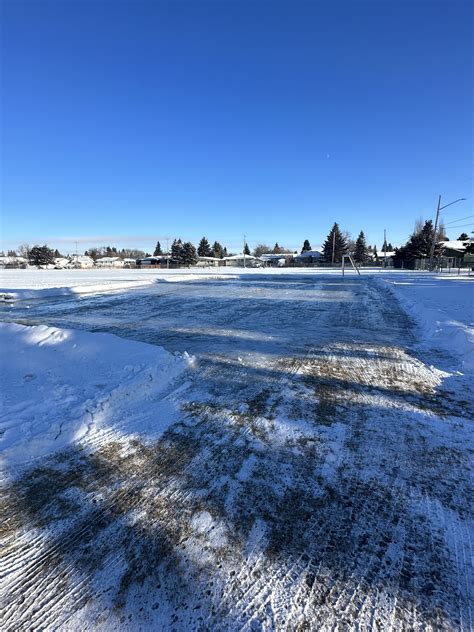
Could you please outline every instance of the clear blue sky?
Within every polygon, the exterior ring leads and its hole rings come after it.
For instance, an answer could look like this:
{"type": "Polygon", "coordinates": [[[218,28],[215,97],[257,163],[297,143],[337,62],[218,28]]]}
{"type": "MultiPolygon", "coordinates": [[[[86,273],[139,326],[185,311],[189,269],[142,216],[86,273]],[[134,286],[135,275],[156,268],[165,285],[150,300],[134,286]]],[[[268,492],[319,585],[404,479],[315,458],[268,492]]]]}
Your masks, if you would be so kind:
{"type": "MultiPolygon", "coordinates": [[[[236,2],[84,1],[2,0],[2,247],[47,240],[67,252],[76,238],[82,244],[151,247],[156,237],[177,236],[196,242],[203,234],[236,250],[244,232],[251,246],[259,242],[299,248],[304,238],[321,244],[334,220],[354,235],[364,228],[369,242],[381,245],[384,227],[393,244],[404,242],[417,217],[433,216],[439,192],[449,201],[462,196],[470,199],[450,208],[445,221],[472,215],[473,135],[473,9],[470,0],[404,0],[283,2],[269,1],[236,2]]],[[[449,229],[450,238],[462,231],[449,229]]]]}

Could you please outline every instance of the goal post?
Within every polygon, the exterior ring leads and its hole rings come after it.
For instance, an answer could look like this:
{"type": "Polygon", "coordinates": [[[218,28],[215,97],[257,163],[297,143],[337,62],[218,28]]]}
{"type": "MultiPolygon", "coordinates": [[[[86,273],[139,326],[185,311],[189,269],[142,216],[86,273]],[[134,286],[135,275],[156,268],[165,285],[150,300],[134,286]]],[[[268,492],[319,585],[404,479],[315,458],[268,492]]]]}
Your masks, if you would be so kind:
{"type": "Polygon", "coordinates": [[[345,260],[348,259],[352,267],[357,273],[360,277],[360,272],[359,268],[355,262],[354,261],[352,256],[348,254],[344,254],[343,256],[342,254],[342,276],[344,276],[345,272],[345,260]]]}

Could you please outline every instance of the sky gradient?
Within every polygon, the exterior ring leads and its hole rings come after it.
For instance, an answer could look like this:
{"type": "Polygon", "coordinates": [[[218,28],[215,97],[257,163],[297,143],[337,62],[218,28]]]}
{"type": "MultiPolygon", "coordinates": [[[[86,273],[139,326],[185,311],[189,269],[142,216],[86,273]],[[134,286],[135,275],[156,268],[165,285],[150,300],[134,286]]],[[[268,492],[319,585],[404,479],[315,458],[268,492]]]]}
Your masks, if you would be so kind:
{"type": "Polygon", "coordinates": [[[363,228],[370,243],[382,244],[384,227],[392,244],[404,243],[417,218],[434,216],[439,193],[446,203],[462,196],[469,199],[446,210],[449,237],[474,230],[473,218],[455,223],[456,219],[472,215],[473,169],[473,3],[464,0],[306,2],[92,1],[31,2],[4,0],[2,7],[2,81],[1,248],[46,241],[63,251],[73,251],[75,239],[84,247],[109,245],[151,249],[157,238],[178,237],[196,242],[204,235],[237,251],[245,233],[251,247],[260,242],[300,249],[304,238],[320,245],[334,220],[355,236],[363,228]]]}

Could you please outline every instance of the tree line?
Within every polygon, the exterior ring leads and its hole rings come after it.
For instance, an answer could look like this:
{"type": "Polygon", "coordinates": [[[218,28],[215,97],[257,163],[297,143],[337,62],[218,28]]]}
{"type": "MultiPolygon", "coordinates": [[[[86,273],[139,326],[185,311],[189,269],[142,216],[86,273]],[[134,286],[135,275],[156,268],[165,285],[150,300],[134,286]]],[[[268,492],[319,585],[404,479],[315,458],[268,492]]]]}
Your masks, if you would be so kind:
{"type": "MultiPolygon", "coordinates": [[[[352,239],[349,233],[340,229],[339,224],[335,221],[322,246],[322,252],[318,259],[328,264],[336,264],[341,263],[343,255],[350,254],[358,264],[362,265],[371,261],[378,262],[379,256],[376,245],[367,245],[365,234],[362,229],[356,240],[352,239]]],[[[390,242],[383,242],[380,257],[385,251],[393,253],[394,267],[414,268],[416,260],[429,257],[434,237],[434,228],[432,220],[417,219],[414,230],[403,247],[394,248],[390,242]]],[[[212,257],[221,259],[229,255],[227,248],[217,241],[211,246],[205,235],[200,241],[197,248],[190,241],[184,241],[180,238],[174,239],[169,253],[165,253],[158,240],[152,256],[159,257],[170,256],[171,260],[179,265],[188,266],[196,264],[199,257],[212,257]]],[[[18,247],[18,254],[24,257],[33,265],[44,265],[53,264],[56,259],[64,256],[56,249],[52,249],[45,245],[34,245],[31,249],[27,243],[18,247]]],[[[117,257],[121,259],[128,258],[138,260],[151,256],[150,253],[136,249],[119,249],[109,246],[87,249],[83,254],[89,256],[95,261],[102,257],[117,257]]],[[[251,253],[249,246],[245,242],[243,253],[260,258],[263,254],[278,254],[291,256],[297,254],[276,243],[273,248],[261,243],[257,244],[251,253]]],[[[436,232],[435,258],[441,255],[442,247],[439,242],[449,240],[442,222],[436,232]]],[[[474,252],[474,243],[470,241],[469,236],[464,232],[459,235],[458,240],[466,242],[467,252],[474,252]]],[[[300,254],[313,252],[309,239],[304,239],[300,254]]],[[[17,251],[9,250],[7,256],[17,256],[17,251]]]]}

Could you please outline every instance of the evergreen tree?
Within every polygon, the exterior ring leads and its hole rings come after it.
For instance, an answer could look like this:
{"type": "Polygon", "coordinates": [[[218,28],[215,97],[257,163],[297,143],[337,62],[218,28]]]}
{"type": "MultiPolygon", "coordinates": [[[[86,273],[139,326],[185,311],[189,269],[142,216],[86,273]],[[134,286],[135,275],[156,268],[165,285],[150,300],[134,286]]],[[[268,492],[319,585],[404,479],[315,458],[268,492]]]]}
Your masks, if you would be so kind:
{"type": "Polygon", "coordinates": [[[323,255],[326,262],[331,263],[333,260],[333,251],[334,253],[334,263],[340,263],[342,260],[342,255],[347,252],[347,243],[336,222],[335,222],[327,237],[327,238],[323,245],[323,255]]]}
{"type": "Polygon", "coordinates": [[[196,249],[191,242],[185,242],[182,247],[181,258],[182,264],[188,266],[195,265],[197,262],[197,254],[196,249]]]}
{"type": "Polygon", "coordinates": [[[198,256],[203,257],[207,257],[212,256],[212,253],[210,245],[205,236],[200,241],[197,252],[198,256]]]}
{"type": "Polygon", "coordinates": [[[228,252],[226,247],[224,247],[222,253],[222,258],[223,258],[228,256],[228,252]]]}
{"type": "Polygon", "coordinates": [[[393,252],[394,249],[392,244],[390,243],[392,242],[389,242],[387,248],[387,252],[393,252]]]}
{"type": "Polygon", "coordinates": [[[61,258],[62,256],[57,248],[56,250],[55,248],[54,253],[54,257],[57,258],[61,258]]]}
{"type": "Polygon", "coordinates": [[[361,231],[356,241],[354,253],[354,260],[358,263],[362,264],[367,262],[369,258],[369,255],[367,246],[365,236],[363,231],[361,231]]]}
{"type": "Polygon", "coordinates": [[[17,255],[15,250],[8,250],[7,255],[7,256],[12,257],[16,257],[17,255]]]}
{"type": "Polygon", "coordinates": [[[154,251],[153,256],[159,256],[163,255],[163,253],[160,242],[158,240],[154,251]]]}
{"type": "Polygon", "coordinates": [[[222,246],[219,242],[215,241],[212,248],[211,256],[222,259],[224,255],[224,250],[222,246]]]}
{"type": "Polygon", "coordinates": [[[310,243],[308,239],[305,239],[301,250],[301,254],[303,254],[305,252],[311,251],[311,247],[310,243]]]}
{"type": "Polygon", "coordinates": [[[244,249],[243,253],[247,256],[250,256],[251,254],[249,247],[247,243],[245,243],[244,249]]]}
{"type": "Polygon", "coordinates": [[[54,250],[49,248],[45,245],[41,246],[35,245],[29,252],[29,260],[30,264],[35,265],[46,265],[54,263],[54,250]]]}
{"type": "Polygon", "coordinates": [[[175,239],[172,244],[171,249],[171,258],[175,261],[180,264],[182,263],[182,258],[183,244],[181,239],[175,239]]]}
{"type": "Polygon", "coordinates": [[[377,264],[379,260],[379,259],[377,251],[376,245],[373,246],[373,252],[374,260],[377,264]]]}
{"type": "Polygon", "coordinates": [[[459,241],[465,241],[469,240],[469,237],[467,233],[463,232],[462,232],[457,239],[459,241]]]}
{"type": "MultiPolygon", "coordinates": [[[[402,263],[404,267],[413,269],[415,266],[415,260],[420,259],[426,259],[429,257],[434,236],[434,228],[431,220],[427,220],[421,228],[417,226],[415,231],[410,237],[406,244],[400,248],[395,249],[394,263],[395,267],[401,267],[402,263]]],[[[435,256],[438,257],[441,252],[441,245],[438,243],[435,248],[435,256]]]]}

